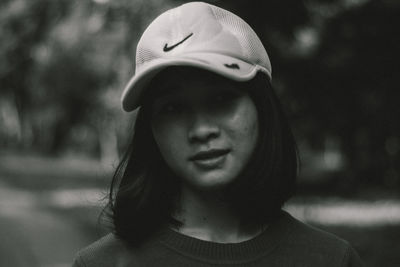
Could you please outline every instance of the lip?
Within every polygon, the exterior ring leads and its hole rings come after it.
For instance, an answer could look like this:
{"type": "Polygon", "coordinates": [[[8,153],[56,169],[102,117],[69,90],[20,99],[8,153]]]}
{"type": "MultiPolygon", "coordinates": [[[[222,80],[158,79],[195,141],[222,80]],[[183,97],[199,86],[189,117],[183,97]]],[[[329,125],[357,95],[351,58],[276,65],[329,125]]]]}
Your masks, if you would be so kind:
{"type": "Polygon", "coordinates": [[[218,168],[222,166],[222,165],[225,161],[226,157],[230,151],[229,149],[211,149],[213,150],[202,151],[197,153],[193,156],[188,159],[191,161],[197,166],[201,169],[208,170],[218,168]]]}
{"type": "Polygon", "coordinates": [[[190,157],[189,156],[189,160],[194,161],[202,161],[209,160],[223,156],[230,152],[230,150],[228,149],[211,149],[209,150],[201,151],[190,157]]]}

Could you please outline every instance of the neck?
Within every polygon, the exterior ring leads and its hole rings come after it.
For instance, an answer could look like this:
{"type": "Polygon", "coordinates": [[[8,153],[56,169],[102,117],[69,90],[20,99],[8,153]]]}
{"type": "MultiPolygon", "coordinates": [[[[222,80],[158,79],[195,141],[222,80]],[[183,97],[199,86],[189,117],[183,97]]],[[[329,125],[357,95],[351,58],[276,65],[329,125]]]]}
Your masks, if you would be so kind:
{"type": "Polygon", "coordinates": [[[175,216],[179,220],[183,223],[182,227],[176,230],[183,234],[203,240],[221,243],[236,243],[248,240],[259,234],[262,230],[260,226],[251,225],[243,223],[232,211],[230,206],[223,198],[220,194],[213,192],[197,192],[189,188],[183,187],[182,192],[181,199],[179,204],[179,208],[175,216]]]}

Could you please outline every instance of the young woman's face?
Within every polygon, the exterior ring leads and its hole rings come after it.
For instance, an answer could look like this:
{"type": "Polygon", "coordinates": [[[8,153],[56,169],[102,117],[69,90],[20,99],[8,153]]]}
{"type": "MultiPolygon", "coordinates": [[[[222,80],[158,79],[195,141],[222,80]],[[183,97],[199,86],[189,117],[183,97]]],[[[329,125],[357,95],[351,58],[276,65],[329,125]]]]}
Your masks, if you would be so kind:
{"type": "Polygon", "coordinates": [[[155,140],[164,159],[168,165],[182,180],[185,185],[202,190],[209,190],[222,187],[234,180],[248,163],[257,143],[258,137],[258,118],[256,108],[252,100],[246,92],[235,87],[233,83],[225,79],[204,80],[188,79],[184,81],[172,81],[159,85],[158,94],[151,106],[151,126],[155,140]]]}

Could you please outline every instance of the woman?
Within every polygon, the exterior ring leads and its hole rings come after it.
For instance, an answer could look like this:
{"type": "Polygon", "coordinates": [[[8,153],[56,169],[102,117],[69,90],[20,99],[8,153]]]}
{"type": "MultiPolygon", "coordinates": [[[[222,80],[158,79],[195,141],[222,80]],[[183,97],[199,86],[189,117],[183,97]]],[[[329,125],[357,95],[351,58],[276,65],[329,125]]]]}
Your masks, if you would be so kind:
{"type": "Polygon", "coordinates": [[[271,66],[267,53],[254,31],[241,19],[226,10],[201,2],[192,2],[167,11],[154,20],[142,35],[137,48],[136,73],[123,92],[122,103],[124,110],[129,111],[139,108],[132,141],[114,176],[110,192],[109,208],[115,232],[108,235],[78,253],[74,266],[199,266],[222,265],[251,266],[361,266],[358,256],[346,242],[332,235],[303,224],[281,210],[282,204],[294,194],[297,166],[296,145],[278,100],[271,87],[271,66]]]}

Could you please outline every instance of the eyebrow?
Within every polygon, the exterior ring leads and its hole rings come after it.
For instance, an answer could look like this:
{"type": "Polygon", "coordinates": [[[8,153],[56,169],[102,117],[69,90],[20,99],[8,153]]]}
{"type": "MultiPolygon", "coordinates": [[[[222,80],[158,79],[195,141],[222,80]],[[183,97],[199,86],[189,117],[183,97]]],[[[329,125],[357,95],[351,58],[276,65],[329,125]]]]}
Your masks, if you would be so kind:
{"type": "Polygon", "coordinates": [[[151,107],[154,108],[154,105],[157,105],[166,101],[171,97],[171,95],[180,90],[181,88],[174,86],[167,86],[160,89],[161,90],[156,90],[152,96],[151,97],[150,104],[151,102],[151,107]]]}
{"type": "Polygon", "coordinates": [[[148,90],[147,94],[144,94],[143,98],[145,103],[153,103],[158,99],[162,98],[170,94],[176,90],[177,90],[176,86],[166,86],[160,87],[162,86],[155,86],[157,87],[149,88],[151,90],[148,90]]]}
{"type": "Polygon", "coordinates": [[[164,97],[179,90],[180,89],[182,88],[178,88],[175,86],[168,86],[166,87],[165,87],[160,90],[154,94],[154,99],[155,99],[159,98],[164,97]]]}
{"type": "MultiPolygon", "coordinates": [[[[166,82],[167,84],[166,86],[160,86],[157,88],[149,95],[150,99],[149,99],[151,103],[153,103],[174,93],[180,94],[179,93],[180,91],[185,90],[190,90],[190,88],[185,88],[180,84],[179,84],[172,82],[166,82]]],[[[219,90],[226,91],[230,90],[238,92],[242,92],[244,91],[240,88],[234,83],[232,83],[232,86],[228,87],[231,89],[229,89],[225,87],[220,87],[216,85],[211,85],[211,87],[219,88],[219,90]]],[[[210,87],[210,85],[207,86],[210,87]]]]}

